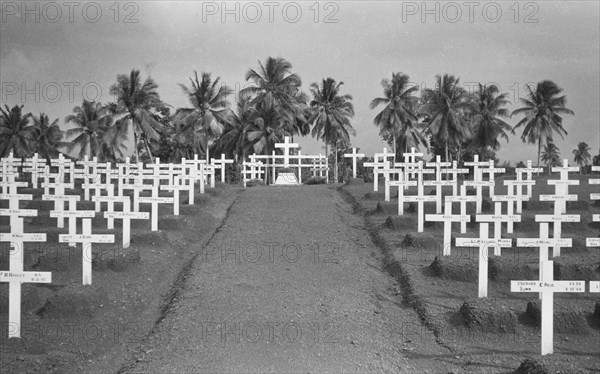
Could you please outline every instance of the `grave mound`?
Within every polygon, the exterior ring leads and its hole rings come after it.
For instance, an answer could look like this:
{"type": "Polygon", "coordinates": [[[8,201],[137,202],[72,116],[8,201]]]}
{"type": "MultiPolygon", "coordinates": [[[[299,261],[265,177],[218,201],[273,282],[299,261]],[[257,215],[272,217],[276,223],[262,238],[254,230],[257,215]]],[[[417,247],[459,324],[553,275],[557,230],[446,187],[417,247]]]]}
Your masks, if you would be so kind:
{"type": "Polygon", "coordinates": [[[387,202],[381,202],[381,201],[377,203],[376,212],[378,213],[390,215],[393,214],[397,214],[398,210],[398,206],[397,203],[387,202]]]}
{"type": "Polygon", "coordinates": [[[43,306],[35,312],[38,316],[60,319],[65,319],[83,317],[89,318],[94,316],[102,304],[107,300],[106,296],[92,290],[86,290],[86,294],[63,294],[53,296],[46,300],[43,306]]]}
{"type": "Polygon", "coordinates": [[[161,229],[168,230],[179,230],[184,229],[187,225],[187,218],[183,216],[178,216],[171,215],[167,216],[161,216],[159,220],[159,224],[161,229]]]}
{"type": "Polygon", "coordinates": [[[517,315],[505,307],[498,308],[497,303],[487,299],[469,299],[463,303],[457,312],[451,316],[451,323],[461,325],[471,330],[489,333],[515,333],[517,330],[517,315]]]}
{"type": "Polygon", "coordinates": [[[410,228],[412,223],[411,217],[393,215],[392,216],[388,216],[387,220],[386,218],[385,226],[393,230],[405,230],[410,228]]]}
{"type": "Polygon", "coordinates": [[[549,372],[544,364],[533,359],[525,359],[520,365],[515,372],[515,374],[548,374],[549,372]]]}
{"type": "MultiPolygon", "coordinates": [[[[590,325],[582,313],[577,311],[563,307],[559,305],[555,305],[554,310],[554,329],[555,333],[586,335],[591,333],[590,325]]],[[[522,324],[540,327],[541,323],[541,303],[538,301],[529,301],[526,306],[525,312],[519,318],[522,324]]]]}
{"type": "Polygon", "coordinates": [[[436,256],[428,268],[434,275],[443,279],[467,282],[476,282],[478,279],[478,270],[473,264],[465,263],[461,263],[451,256],[446,256],[442,257],[436,256]]]}
{"type": "Polygon", "coordinates": [[[93,254],[92,265],[93,270],[98,271],[102,271],[111,270],[115,272],[121,272],[140,262],[140,254],[139,249],[135,246],[130,246],[129,248],[103,252],[98,252],[93,254]]]}

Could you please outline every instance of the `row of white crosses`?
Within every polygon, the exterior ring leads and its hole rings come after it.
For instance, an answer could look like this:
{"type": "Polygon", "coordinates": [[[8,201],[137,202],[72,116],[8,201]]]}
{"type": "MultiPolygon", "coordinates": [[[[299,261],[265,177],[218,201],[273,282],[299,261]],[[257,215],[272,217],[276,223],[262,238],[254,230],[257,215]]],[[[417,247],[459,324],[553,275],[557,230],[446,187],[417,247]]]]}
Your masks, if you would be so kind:
{"type": "Polygon", "coordinates": [[[31,174],[31,186],[45,188],[41,199],[54,202],[54,209],[48,214],[57,220],[58,228],[64,227],[64,218],[68,219],[68,234],[59,234],[59,241],[74,246],[80,242],[82,246],[82,284],[87,285],[92,284],[92,243],[114,243],[114,235],[110,234],[92,234],[92,220],[101,209],[104,202],[107,206],[104,216],[107,220],[108,229],[114,228],[114,219],[123,219],[123,248],[129,247],[130,238],[130,219],[149,219],[149,213],[137,211],[140,203],[152,203],[153,229],[157,230],[157,204],[163,202],[174,203],[174,214],[179,214],[179,190],[190,190],[189,204],[193,204],[194,188],[195,181],[199,181],[202,193],[207,176],[212,176],[211,180],[214,184],[214,167],[195,156],[194,160],[182,160],[182,165],[160,164],[159,160],[145,169],[143,164],[130,164],[129,160],[113,169],[110,163],[99,163],[96,159],[92,160],[85,159],[75,163],[64,158],[61,153],[60,158],[51,160],[50,165],[57,169],[57,173],[52,173],[44,160],[35,155],[22,162],[10,155],[1,159],[0,199],[9,201],[9,209],[0,209],[0,216],[9,216],[11,233],[0,233],[0,242],[10,242],[10,260],[8,271],[0,271],[0,282],[9,282],[9,337],[19,338],[21,334],[21,284],[26,283],[51,283],[51,272],[24,272],[24,246],[26,242],[46,242],[46,233],[24,233],[23,217],[37,216],[38,211],[34,209],[20,209],[20,202],[34,199],[32,194],[19,194],[17,189],[30,186],[28,181],[17,181],[17,165],[23,167],[23,171],[31,174]],[[80,195],[68,195],[66,189],[73,189],[75,179],[83,179],[84,200],[95,202],[95,210],[77,210],[77,202],[82,200],[80,195]],[[153,196],[134,198],[134,212],[130,209],[132,204],[128,196],[123,195],[123,191],[129,189],[140,190],[151,189],[153,196]],[[173,197],[158,197],[159,186],[163,190],[173,191],[173,197]],[[82,233],[76,233],[78,219],[82,220],[82,233]],[[115,211],[114,203],[120,203],[123,211],[115,211]],[[118,194],[114,194],[114,181],[118,181],[118,194]],[[160,180],[168,180],[168,185],[160,185],[160,180]],[[143,183],[148,180],[154,181],[150,186],[143,183]]]}
{"type": "MultiPolygon", "coordinates": [[[[448,163],[442,163],[438,156],[435,162],[430,162],[426,166],[433,166],[436,177],[434,181],[423,181],[424,170],[422,162],[407,162],[397,165],[405,168],[404,178],[391,167],[385,159],[379,161],[377,154],[373,163],[365,163],[365,166],[374,168],[375,182],[379,173],[384,173],[386,185],[398,187],[398,214],[403,215],[403,203],[409,201],[418,201],[418,232],[423,230],[422,210],[424,201],[437,201],[436,214],[427,214],[426,220],[444,222],[443,255],[450,256],[452,222],[461,222],[461,233],[466,233],[466,223],[470,221],[470,216],[466,215],[466,203],[476,202],[476,219],[479,224],[479,238],[457,238],[456,243],[457,247],[473,246],[479,248],[478,297],[487,297],[488,281],[488,250],[493,246],[495,255],[501,255],[501,248],[512,248],[512,240],[501,238],[502,223],[506,224],[507,233],[513,233],[513,222],[520,222],[523,201],[528,201],[532,196],[532,188],[535,182],[532,178],[533,173],[540,172],[542,168],[533,168],[530,160],[524,168],[516,168],[516,180],[505,180],[504,184],[507,188],[507,195],[498,195],[494,194],[495,174],[504,172],[503,168],[495,168],[493,161],[480,162],[476,155],[473,162],[466,162],[465,166],[472,166],[474,170],[472,181],[466,181],[460,188],[460,195],[456,194],[457,185],[454,185],[453,195],[446,197],[443,215],[440,211],[441,199],[440,187],[451,183],[441,182],[441,174],[448,163]],[[490,215],[480,215],[482,207],[483,187],[488,187],[490,196],[494,204],[494,213],[490,215]],[[423,185],[436,186],[436,196],[424,196],[423,185]],[[403,189],[417,185],[417,195],[410,197],[404,196],[403,189]],[[452,214],[452,203],[461,203],[461,214],[452,214]],[[466,196],[466,186],[473,186],[477,193],[473,196],[466,196]],[[400,176],[397,181],[389,181],[389,175],[396,173],[400,176]],[[408,179],[409,174],[418,176],[416,182],[408,179]],[[494,234],[491,238],[489,234],[490,224],[493,224],[494,234]],[[502,213],[502,203],[506,204],[506,214],[502,213]],[[485,182],[483,173],[489,174],[489,179],[485,182]],[[523,194],[523,187],[527,187],[527,193],[523,194]]],[[[580,222],[580,215],[566,215],[566,201],[576,201],[577,196],[568,194],[568,185],[578,185],[580,181],[568,179],[568,173],[578,171],[578,167],[568,167],[568,160],[564,160],[562,165],[551,170],[560,173],[560,179],[547,181],[549,185],[555,185],[555,195],[540,195],[540,201],[554,201],[554,214],[536,215],[535,220],[541,225],[539,238],[517,238],[517,247],[538,247],[540,252],[539,281],[512,281],[511,292],[538,292],[542,302],[542,339],[541,350],[542,356],[553,352],[553,340],[553,292],[585,292],[585,281],[553,281],[553,263],[549,258],[549,247],[553,248],[553,257],[559,256],[561,247],[571,247],[571,238],[562,238],[561,226],[563,222],[580,222]],[[553,223],[553,236],[549,237],[549,222],[553,223]]],[[[586,242],[587,246],[600,247],[600,238],[588,238],[586,242]]],[[[600,282],[591,281],[589,292],[600,292],[600,282]]],[[[466,172],[453,164],[451,171],[456,181],[456,174],[466,172]]],[[[600,199],[600,193],[592,193],[590,197],[593,201],[600,199]]],[[[590,184],[600,184],[600,179],[590,179],[590,184]]],[[[593,214],[592,221],[600,221],[600,215],[593,214]]],[[[600,167],[593,167],[592,171],[600,171],[600,167]]],[[[389,202],[389,194],[386,190],[385,197],[389,202]]],[[[411,156],[415,154],[414,150],[405,156],[411,156]]],[[[373,188],[377,190],[376,181],[373,188]]]]}
{"type": "MultiPolygon", "coordinates": [[[[244,187],[246,187],[248,181],[258,179],[265,179],[266,183],[267,171],[271,167],[272,178],[275,182],[277,168],[297,168],[299,177],[302,175],[302,168],[310,168],[313,177],[325,177],[328,181],[329,169],[327,165],[327,157],[323,155],[302,155],[299,150],[295,156],[290,153],[291,150],[299,147],[299,143],[290,143],[290,136],[284,136],[284,142],[274,144],[275,148],[283,149],[283,155],[277,155],[274,149],[271,155],[260,155],[254,154],[249,156],[249,161],[242,162],[242,176],[244,187]],[[299,160],[294,164],[289,163],[293,159],[299,160]],[[303,163],[303,160],[308,160],[310,163],[303,163]],[[277,163],[278,159],[282,160],[282,163],[277,163]]],[[[294,174],[294,183],[299,183],[294,174]]]]}

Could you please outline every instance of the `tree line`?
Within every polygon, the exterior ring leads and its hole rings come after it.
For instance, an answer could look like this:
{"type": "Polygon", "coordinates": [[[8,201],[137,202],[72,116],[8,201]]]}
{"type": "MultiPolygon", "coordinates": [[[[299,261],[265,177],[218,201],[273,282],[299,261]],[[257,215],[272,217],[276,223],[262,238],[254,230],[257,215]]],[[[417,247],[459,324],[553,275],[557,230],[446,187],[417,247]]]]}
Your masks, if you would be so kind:
{"type": "MultiPolygon", "coordinates": [[[[120,162],[133,151],[135,160],[150,162],[156,157],[174,162],[200,154],[207,158],[221,152],[241,163],[250,154],[270,154],[277,150],[274,145],[286,136],[311,136],[325,143],[325,152],[335,166],[334,177],[338,181],[338,163],[351,146],[351,136],[357,135],[352,123],[354,115],[353,96],[341,93],[343,83],[329,77],[309,85],[310,97],[301,90],[302,79],[292,71],[292,63],[282,58],[269,57],[246,72],[245,79],[248,83],[237,95],[235,108],[229,101],[235,91],[207,72],[194,73],[187,84],[178,84],[189,103],[187,107],[175,109],[160,98],[157,83],[149,76],[143,79],[139,71],[134,69],[128,74],[119,74],[109,91],[116,101],[103,104],[85,100],[64,118],[70,129],[61,130],[57,119],[51,122],[46,114],[35,115],[25,112],[22,105],[0,108],[0,156],[5,157],[12,151],[16,157],[28,157],[35,153],[47,158],[57,157],[59,151],[77,159],[96,157],[101,161],[120,162]],[[127,144],[134,145],[133,150],[128,150],[127,144]]],[[[417,96],[418,86],[411,84],[408,74],[392,73],[392,80],[382,79],[383,96],[373,99],[369,106],[372,110],[382,108],[373,121],[378,128],[380,136],[399,154],[413,147],[442,155],[445,160],[462,162],[478,154],[482,160],[493,159],[501,146],[500,139],[508,140],[521,127],[521,141],[538,145],[537,157],[548,165],[560,163],[559,150],[553,142],[554,135],[566,136],[562,116],[575,114],[566,105],[566,97],[554,82],[545,80],[533,87],[527,86],[527,96],[520,99],[523,106],[510,113],[507,108],[507,93],[501,93],[496,85],[479,85],[475,92],[467,92],[456,77],[446,74],[436,76],[436,86],[417,96]],[[513,129],[505,120],[513,116],[522,117],[513,129]]],[[[582,141],[573,152],[576,162],[583,166],[591,162],[590,147],[582,141]]],[[[593,162],[597,165],[599,156],[595,156],[593,162]]]]}

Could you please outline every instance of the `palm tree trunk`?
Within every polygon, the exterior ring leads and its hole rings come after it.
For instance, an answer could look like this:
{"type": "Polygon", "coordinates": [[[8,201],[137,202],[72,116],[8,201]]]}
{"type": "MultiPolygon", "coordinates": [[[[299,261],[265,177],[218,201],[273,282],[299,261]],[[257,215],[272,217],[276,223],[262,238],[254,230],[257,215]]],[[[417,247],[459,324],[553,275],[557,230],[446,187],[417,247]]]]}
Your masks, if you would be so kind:
{"type": "MultiPolygon", "coordinates": [[[[329,142],[325,141],[326,155],[325,154],[326,158],[326,166],[329,167],[328,149],[328,143],[329,142]]],[[[329,182],[328,180],[327,182],[329,182]]]]}
{"type": "Polygon", "coordinates": [[[537,162],[537,166],[539,169],[540,164],[540,160],[541,146],[541,134],[538,140],[538,145],[537,162]]]}
{"type": "Polygon", "coordinates": [[[445,158],[446,160],[444,161],[448,162],[449,160],[449,153],[448,146],[448,142],[446,139],[445,146],[445,158]]]}
{"type": "Polygon", "coordinates": [[[136,159],[136,163],[138,163],[140,162],[139,158],[138,145],[138,138],[137,133],[136,135],[134,131],[134,147],[136,159]]]}
{"type": "Polygon", "coordinates": [[[146,137],[144,137],[144,144],[147,152],[150,159],[149,163],[154,163],[153,156],[149,147],[148,141],[146,137]]]}
{"type": "Polygon", "coordinates": [[[394,133],[393,144],[394,160],[393,159],[394,163],[398,160],[396,160],[397,146],[396,140],[396,136],[394,133]]]}

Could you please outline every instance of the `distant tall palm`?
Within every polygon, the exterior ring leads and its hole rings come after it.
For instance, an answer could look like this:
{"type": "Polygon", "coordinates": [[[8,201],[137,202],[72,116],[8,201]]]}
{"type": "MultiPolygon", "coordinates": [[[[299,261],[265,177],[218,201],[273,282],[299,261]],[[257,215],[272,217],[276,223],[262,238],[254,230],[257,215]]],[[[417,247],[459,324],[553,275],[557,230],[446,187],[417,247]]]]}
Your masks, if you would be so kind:
{"type": "Polygon", "coordinates": [[[528,84],[527,88],[529,92],[526,98],[520,98],[520,100],[525,106],[517,109],[512,112],[511,117],[515,115],[524,114],[524,116],[513,129],[513,134],[516,129],[522,126],[524,127],[521,137],[522,141],[534,144],[538,142],[538,167],[540,160],[540,153],[543,139],[547,142],[553,137],[553,133],[556,132],[563,138],[567,133],[563,127],[561,114],[569,114],[574,115],[573,111],[565,107],[566,101],[566,95],[560,96],[562,89],[558,87],[555,83],[549,80],[545,80],[537,84],[534,91],[528,84]]]}
{"type": "Polygon", "coordinates": [[[548,139],[546,144],[543,148],[541,155],[541,160],[547,165],[549,175],[551,171],[551,167],[556,166],[560,166],[561,162],[560,157],[560,153],[559,149],[552,141],[552,139],[548,139]]]}
{"type": "Polygon", "coordinates": [[[452,75],[444,74],[443,76],[437,75],[436,89],[426,89],[423,93],[422,97],[423,105],[421,110],[429,116],[428,129],[432,135],[433,139],[436,144],[444,144],[445,154],[445,159],[450,161],[449,150],[450,147],[460,147],[471,135],[469,127],[464,115],[465,111],[468,107],[468,95],[464,88],[459,85],[459,80],[452,75]]]}
{"type": "Polygon", "coordinates": [[[471,120],[474,134],[471,145],[478,150],[482,160],[485,160],[486,149],[490,149],[496,151],[501,147],[497,137],[503,137],[508,143],[508,138],[507,131],[511,131],[512,127],[500,118],[505,118],[509,116],[509,110],[503,107],[510,102],[506,99],[507,94],[501,94],[497,86],[493,85],[488,86],[479,84],[478,90],[473,94],[473,102],[471,108],[471,120]]]}
{"type": "Polygon", "coordinates": [[[36,149],[38,154],[42,157],[46,158],[48,165],[51,159],[58,157],[59,151],[58,153],[57,146],[63,137],[63,133],[58,126],[58,119],[55,119],[51,124],[48,116],[42,112],[38,117],[32,116],[35,131],[36,149]]]}
{"type": "Polygon", "coordinates": [[[591,147],[586,143],[584,142],[580,142],[575,150],[573,150],[574,157],[574,161],[580,166],[580,175],[582,172],[583,167],[588,165],[587,164],[591,161],[591,156],[589,152],[591,151],[591,147]]]}
{"type": "Polygon", "coordinates": [[[153,112],[161,109],[164,105],[161,101],[157,90],[158,86],[153,79],[149,77],[142,81],[139,71],[134,69],[128,74],[117,75],[117,80],[110,88],[110,93],[116,97],[117,102],[109,106],[114,113],[124,115],[122,121],[133,126],[136,160],[139,161],[138,144],[141,139],[151,160],[152,160],[152,154],[149,147],[149,141],[158,141],[160,131],[162,126],[152,115],[153,112]]]}
{"type": "MultiPolygon", "coordinates": [[[[273,108],[279,112],[280,121],[285,128],[286,126],[286,131],[293,134],[307,135],[310,129],[307,125],[305,114],[307,97],[300,91],[301,81],[299,76],[291,72],[292,67],[291,63],[282,58],[277,58],[269,57],[264,65],[259,61],[260,70],[258,71],[251,69],[246,73],[246,81],[250,81],[254,84],[241,90],[246,94],[248,94],[254,97],[253,101],[258,111],[269,111],[273,108]]],[[[266,122],[266,126],[272,125],[266,122]]]]}
{"type": "Polygon", "coordinates": [[[380,135],[389,134],[392,136],[394,153],[397,154],[397,139],[403,146],[403,151],[407,152],[411,145],[418,146],[425,143],[425,139],[416,126],[418,122],[417,115],[415,110],[418,98],[412,95],[419,89],[414,85],[410,86],[409,76],[401,73],[393,73],[391,82],[387,79],[383,79],[381,83],[384,91],[384,97],[375,98],[370,104],[371,111],[382,104],[386,106],[381,110],[374,119],[374,124],[380,127],[380,135]]]}
{"type": "Polygon", "coordinates": [[[29,157],[32,153],[35,129],[30,121],[31,113],[23,114],[22,110],[23,106],[15,105],[12,109],[5,105],[5,109],[0,108],[0,153],[1,157],[5,157],[9,155],[12,150],[14,157],[29,157]]]}
{"type": "Polygon", "coordinates": [[[229,104],[227,98],[233,91],[226,86],[220,84],[220,78],[218,77],[213,81],[210,73],[201,72],[201,80],[198,76],[198,72],[194,71],[194,77],[190,78],[191,86],[189,88],[183,84],[179,84],[191,104],[192,108],[178,108],[175,114],[175,121],[182,121],[185,125],[184,131],[199,132],[204,144],[193,144],[199,149],[201,145],[206,155],[207,162],[209,160],[209,140],[219,137],[223,133],[225,118],[229,104]]]}
{"type": "Polygon", "coordinates": [[[73,110],[74,114],[69,115],[65,118],[65,122],[76,127],[65,130],[65,137],[70,140],[59,144],[67,147],[67,152],[70,153],[75,149],[79,149],[78,158],[81,159],[87,154],[89,158],[98,157],[101,162],[106,159],[104,151],[105,138],[112,124],[112,119],[107,109],[103,107],[101,103],[84,100],[81,106],[76,106],[73,110]]]}
{"type": "MultiPolygon", "coordinates": [[[[318,140],[323,138],[326,148],[326,156],[328,156],[328,144],[336,145],[341,142],[348,141],[350,136],[356,134],[351,123],[351,119],[354,115],[354,110],[352,102],[352,96],[348,94],[340,95],[340,87],[344,82],[337,83],[333,78],[327,78],[322,80],[320,87],[316,82],[310,85],[310,90],[314,98],[310,103],[310,115],[308,122],[312,127],[311,135],[318,140]]],[[[334,179],[338,181],[337,167],[336,166],[334,179]]],[[[335,147],[337,162],[337,151],[338,147],[335,147]]]]}

